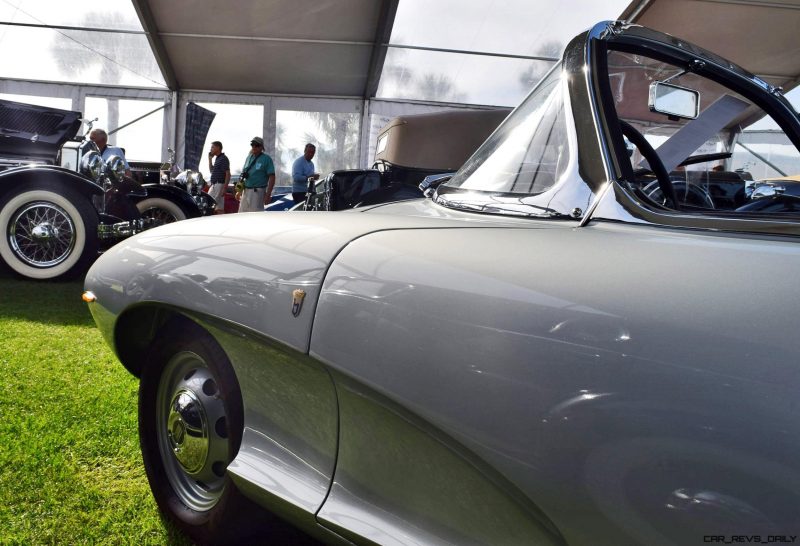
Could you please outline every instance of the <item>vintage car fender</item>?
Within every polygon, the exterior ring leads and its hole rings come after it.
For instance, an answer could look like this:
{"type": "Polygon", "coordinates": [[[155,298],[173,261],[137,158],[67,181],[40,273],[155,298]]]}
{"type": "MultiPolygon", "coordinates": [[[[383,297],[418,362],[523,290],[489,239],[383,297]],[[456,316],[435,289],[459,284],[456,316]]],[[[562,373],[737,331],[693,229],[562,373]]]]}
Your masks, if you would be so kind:
{"type": "Polygon", "coordinates": [[[172,186],[160,184],[148,184],[142,186],[146,191],[146,195],[136,196],[131,196],[132,202],[137,203],[147,198],[158,197],[177,203],[186,214],[188,218],[194,218],[202,216],[197,204],[189,193],[179,188],[172,186]]]}
{"type": "MultiPolygon", "coordinates": [[[[465,220],[467,214],[401,216],[344,212],[328,213],[291,212],[284,214],[253,213],[188,220],[148,230],[110,248],[87,273],[86,286],[94,299],[90,309],[101,331],[127,369],[138,376],[160,326],[177,317],[192,319],[212,334],[229,356],[241,386],[245,412],[245,426],[241,449],[228,470],[239,488],[270,510],[290,519],[315,514],[325,500],[333,476],[337,446],[337,402],[333,381],[324,366],[307,356],[317,301],[325,275],[336,256],[354,240],[384,230],[460,228],[479,227],[486,222],[465,220]],[[264,373],[273,379],[274,393],[265,397],[257,388],[264,373]],[[265,452],[275,464],[265,466],[262,461],[265,452]],[[297,290],[305,294],[298,300],[297,290]]],[[[492,225],[521,226],[519,219],[495,220],[492,225]]]]}
{"type": "MultiPolygon", "coordinates": [[[[86,287],[96,292],[99,327],[106,339],[129,370],[137,376],[141,363],[135,358],[136,348],[120,344],[119,329],[129,327],[126,314],[140,307],[164,306],[185,307],[190,303],[199,315],[205,314],[258,332],[301,352],[308,352],[311,327],[320,287],[330,263],[349,242],[366,234],[388,229],[445,227],[452,224],[464,227],[465,222],[455,219],[463,213],[428,218],[320,212],[313,215],[295,212],[284,215],[225,215],[174,223],[146,231],[113,247],[87,272],[86,287]],[[292,316],[293,290],[305,291],[301,311],[292,316]],[[180,263],[192,264],[192,275],[181,275],[180,263]],[[136,271],[130,275],[132,265],[136,271]]],[[[520,225],[517,219],[498,221],[495,217],[493,225],[520,225]]],[[[478,227],[482,222],[467,222],[478,227]]]]}
{"type": "Polygon", "coordinates": [[[89,197],[103,194],[103,189],[87,178],[75,172],[59,166],[45,165],[28,165],[30,166],[16,167],[0,172],[0,195],[9,190],[27,182],[42,181],[48,181],[69,184],[71,188],[89,197]]]}

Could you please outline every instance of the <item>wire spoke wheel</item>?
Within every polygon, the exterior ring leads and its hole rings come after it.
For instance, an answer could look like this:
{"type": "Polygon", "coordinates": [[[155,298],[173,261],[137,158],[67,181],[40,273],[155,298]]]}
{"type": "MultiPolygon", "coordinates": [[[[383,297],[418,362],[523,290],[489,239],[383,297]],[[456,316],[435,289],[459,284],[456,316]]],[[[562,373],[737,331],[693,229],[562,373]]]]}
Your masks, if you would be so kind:
{"type": "Polygon", "coordinates": [[[151,219],[158,225],[160,225],[174,222],[178,220],[175,215],[169,211],[156,207],[148,209],[141,213],[143,219],[151,219]]]}
{"type": "Polygon", "coordinates": [[[13,215],[8,231],[9,243],[12,250],[19,259],[32,266],[39,267],[51,267],[64,261],[70,254],[75,246],[76,238],[75,226],[71,218],[61,207],[49,202],[36,202],[27,205],[13,215]]]}
{"type": "Polygon", "coordinates": [[[146,220],[150,220],[156,225],[162,225],[186,219],[187,215],[179,205],[169,200],[159,197],[152,197],[141,201],[136,205],[142,218],[146,220]]]}
{"type": "Polygon", "coordinates": [[[70,276],[83,272],[97,254],[97,229],[99,218],[90,197],[75,191],[58,178],[51,180],[26,181],[0,197],[0,227],[3,231],[0,241],[0,260],[18,275],[33,279],[51,279],[70,276]]]}

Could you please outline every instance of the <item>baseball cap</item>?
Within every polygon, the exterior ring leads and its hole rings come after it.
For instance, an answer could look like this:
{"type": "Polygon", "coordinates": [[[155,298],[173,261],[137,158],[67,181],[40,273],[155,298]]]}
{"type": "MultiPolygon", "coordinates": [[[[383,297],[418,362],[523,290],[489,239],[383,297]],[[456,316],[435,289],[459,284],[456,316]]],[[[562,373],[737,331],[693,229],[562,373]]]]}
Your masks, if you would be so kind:
{"type": "Polygon", "coordinates": [[[251,139],[251,145],[255,144],[254,143],[259,145],[263,147],[264,143],[263,138],[256,136],[251,139]]]}

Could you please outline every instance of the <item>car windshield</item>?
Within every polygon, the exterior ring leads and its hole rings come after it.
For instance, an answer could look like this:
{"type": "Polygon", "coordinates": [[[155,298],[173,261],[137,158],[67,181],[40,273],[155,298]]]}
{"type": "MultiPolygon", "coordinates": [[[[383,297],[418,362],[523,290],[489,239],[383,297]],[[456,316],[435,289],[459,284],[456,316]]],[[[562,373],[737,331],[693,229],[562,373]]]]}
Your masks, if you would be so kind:
{"type": "Polygon", "coordinates": [[[566,172],[570,159],[569,141],[563,95],[561,70],[557,66],[549,74],[446,184],[446,188],[522,197],[541,194],[556,185],[566,172]]]}

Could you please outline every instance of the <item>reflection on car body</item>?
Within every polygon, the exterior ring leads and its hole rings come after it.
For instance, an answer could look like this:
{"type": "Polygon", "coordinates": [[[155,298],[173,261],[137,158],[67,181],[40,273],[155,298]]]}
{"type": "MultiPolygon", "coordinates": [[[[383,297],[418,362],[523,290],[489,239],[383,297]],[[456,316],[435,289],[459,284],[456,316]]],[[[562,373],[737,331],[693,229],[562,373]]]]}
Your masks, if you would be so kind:
{"type": "Polygon", "coordinates": [[[634,25],[606,21],[575,37],[556,66],[451,179],[428,187],[424,198],[335,213],[220,216],[156,228],[114,247],[90,269],[85,286],[97,296],[90,308],[101,331],[127,369],[140,378],[140,440],[149,481],[159,507],[198,542],[263,540],[282,529],[271,513],[330,543],[694,544],[711,535],[796,535],[800,500],[800,382],[794,271],[800,268],[800,217],[784,204],[775,212],[747,208],[772,197],[747,191],[748,184],[777,176],[738,142],[762,155],[769,142],[754,142],[747,128],[766,123],[781,129],[777,165],[785,172],[800,172],[800,121],[780,91],[723,59],[676,38],[634,25]],[[649,108],[649,86],[655,80],[698,92],[699,112],[683,117],[649,108]],[[184,423],[195,415],[203,416],[203,441],[192,443],[196,459],[185,456],[184,423]],[[294,290],[306,293],[300,313],[292,313],[294,290]],[[172,402],[192,398],[191,416],[172,402]]]}

